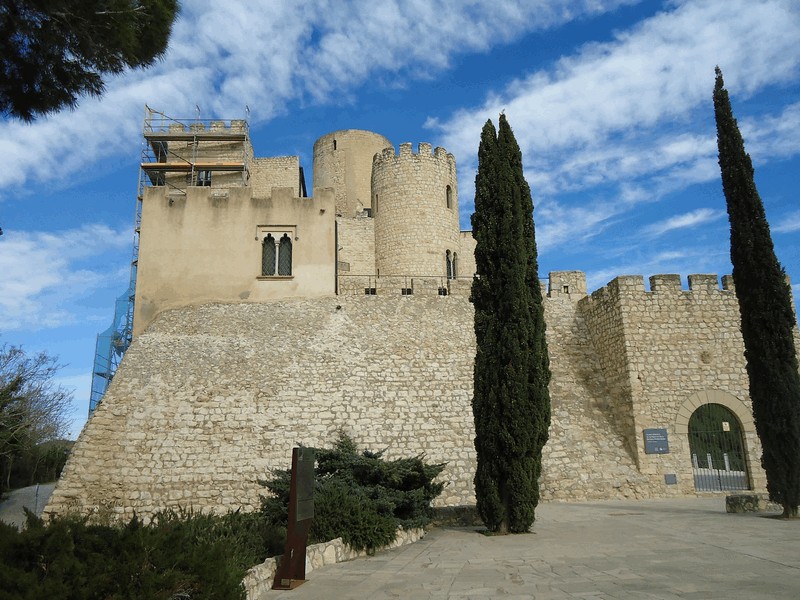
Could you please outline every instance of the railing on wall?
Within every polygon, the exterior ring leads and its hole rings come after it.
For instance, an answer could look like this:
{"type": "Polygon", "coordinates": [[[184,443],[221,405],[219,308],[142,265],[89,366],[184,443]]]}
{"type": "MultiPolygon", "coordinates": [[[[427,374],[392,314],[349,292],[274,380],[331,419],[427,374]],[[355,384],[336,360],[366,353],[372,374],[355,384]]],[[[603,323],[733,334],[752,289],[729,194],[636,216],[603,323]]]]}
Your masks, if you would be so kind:
{"type": "Polygon", "coordinates": [[[339,273],[338,278],[338,295],[369,295],[392,296],[469,296],[472,281],[472,277],[462,277],[454,278],[410,275],[394,276],[360,275],[339,273]]]}

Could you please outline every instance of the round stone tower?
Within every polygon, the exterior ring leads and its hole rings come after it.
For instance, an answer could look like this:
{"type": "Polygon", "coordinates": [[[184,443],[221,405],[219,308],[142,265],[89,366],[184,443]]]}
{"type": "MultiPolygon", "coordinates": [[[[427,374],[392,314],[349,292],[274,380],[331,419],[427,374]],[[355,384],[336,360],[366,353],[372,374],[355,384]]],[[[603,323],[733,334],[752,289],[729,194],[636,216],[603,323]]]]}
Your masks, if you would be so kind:
{"type": "Polygon", "coordinates": [[[451,277],[458,275],[458,261],[460,232],[455,158],[439,146],[432,153],[430,143],[419,143],[419,153],[413,154],[411,143],[400,144],[400,152],[396,155],[393,148],[387,148],[374,157],[372,169],[372,204],[375,223],[375,249],[377,274],[381,276],[397,275],[451,277]]]}
{"type": "Polygon", "coordinates": [[[314,144],[313,167],[313,187],[329,187],[335,189],[335,201],[337,216],[354,217],[365,209],[371,209],[370,187],[373,156],[384,149],[392,146],[391,142],[383,136],[369,131],[351,129],[332,132],[318,139],[314,144]]]}

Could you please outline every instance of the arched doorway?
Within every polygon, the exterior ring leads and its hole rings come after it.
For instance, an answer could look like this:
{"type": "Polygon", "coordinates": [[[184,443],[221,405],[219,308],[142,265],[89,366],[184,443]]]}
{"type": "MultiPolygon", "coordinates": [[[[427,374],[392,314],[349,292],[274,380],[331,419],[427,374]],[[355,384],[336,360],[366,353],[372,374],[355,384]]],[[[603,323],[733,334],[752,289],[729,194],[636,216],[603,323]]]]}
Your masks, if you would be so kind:
{"type": "Polygon", "coordinates": [[[742,425],[734,412],[724,405],[715,403],[705,403],[695,409],[688,422],[688,433],[695,487],[696,491],[723,491],[751,489],[742,425]]]}

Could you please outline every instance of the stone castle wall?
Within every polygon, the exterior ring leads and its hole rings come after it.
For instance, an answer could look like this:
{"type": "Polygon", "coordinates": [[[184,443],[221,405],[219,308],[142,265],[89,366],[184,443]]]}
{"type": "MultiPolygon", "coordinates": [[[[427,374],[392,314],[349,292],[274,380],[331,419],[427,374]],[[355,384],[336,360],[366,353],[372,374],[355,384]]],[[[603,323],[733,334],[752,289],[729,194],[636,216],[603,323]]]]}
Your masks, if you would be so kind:
{"type": "Polygon", "coordinates": [[[285,156],[283,157],[255,158],[251,161],[249,185],[252,189],[252,196],[257,197],[271,197],[273,188],[291,188],[293,197],[299,197],[301,192],[300,187],[300,172],[299,156],[285,156]]]}
{"type": "Polygon", "coordinates": [[[375,275],[375,248],[374,219],[363,215],[349,218],[345,217],[337,217],[338,261],[338,274],[375,275]]]}
{"type": "Polygon", "coordinates": [[[460,254],[460,240],[455,159],[441,147],[432,152],[430,144],[420,142],[418,153],[413,153],[411,143],[400,144],[399,154],[390,148],[375,156],[372,169],[373,214],[375,221],[375,255],[377,275],[446,276],[446,252],[460,254]]]}
{"type": "Polygon", "coordinates": [[[687,422],[679,418],[683,405],[694,395],[712,392],[730,398],[733,410],[745,426],[745,441],[751,462],[752,483],[762,490],[766,484],[758,464],[761,450],[752,422],[738,304],[731,277],[724,277],[722,289],[716,275],[689,275],[687,290],[682,289],[680,275],[657,275],[650,278],[650,291],[646,291],[642,276],[619,277],[587,299],[596,329],[595,337],[605,340],[599,353],[614,376],[617,420],[633,437],[627,440],[636,457],[641,472],[654,478],[666,473],[683,474],[676,485],[686,494],[694,490],[687,467],[690,463],[687,439],[677,433],[687,422]],[[672,442],[669,455],[645,454],[642,431],[649,428],[666,428],[672,442]]]}
{"type": "Polygon", "coordinates": [[[320,188],[333,188],[335,192],[336,211],[338,215],[345,217],[354,217],[364,210],[372,207],[371,190],[371,177],[372,163],[374,155],[386,148],[393,147],[390,141],[383,136],[372,132],[360,130],[342,130],[322,136],[314,143],[313,158],[313,186],[320,188]]]}
{"type": "MultiPolygon", "coordinates": [[[[387,450],[387,457],[425,454],[428,461],[448,463],[441,477],[448,483],[438,505],[474,504],[472,481],[475,463],[471,404],[474,351],[473,315],[466,282],[456,281],[452,295],[358,295],[195,306],[165,312],[134,341],[104,399],[83,430],[46,512],[109,508],[121,515],[148,515],[159,508],[180,506],[219,511],[240,507],[255,509],[261,489],[256,482],[271,468],[286,468],[294,445],[326,446],[343,430],[365,448],[387,450]]],[[[542,498],[567,500],[693,494],[684,412],[702,393],[706,399],[720,397],[735,410],[746,410],[746,391],[741,388],[741,349],[737,321],[729,319],[729,291],[647,292],[623,277],[590,297],[581,292],[582,273],[552,274],[545,309],[552,373],[552,426],[544,454],[542,498]],[[640,452],[641,427],[666,427],[673,453],[653,458],[640,452]],[[716,357],[708,368],[699,366],[703,349],[716,340],[716,357]],[[632,430],[621,428],[623,406],[632,406],[632,430]],[[610,360],[620,348],[629,349],[627,364],[610,360]],[[632,364],[643,377],[641,386],[630,385],[632,364]],[[615,338],[614,329],[629,332],[630,339],[615,338]],[[678,477],[675,486],[664,483],[668,473],[678,477]],[[704,332],[703,321],[716,333],[704,332]]],[[[763,475],[758,469],[758,450],[749,440],[752,423],[743,418],[757,491],[763,491],[763,475]]]]}

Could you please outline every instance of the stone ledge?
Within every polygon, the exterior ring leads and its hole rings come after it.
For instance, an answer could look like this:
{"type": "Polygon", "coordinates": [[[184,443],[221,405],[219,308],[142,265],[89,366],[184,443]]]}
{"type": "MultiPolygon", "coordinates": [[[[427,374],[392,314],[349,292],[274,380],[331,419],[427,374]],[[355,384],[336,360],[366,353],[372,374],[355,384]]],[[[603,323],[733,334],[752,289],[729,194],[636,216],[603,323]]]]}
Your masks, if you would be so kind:
{"type": "MultiPolygon", "coordinates": [[[[375,552],[368,552],[364,550],[357,551],[344,543],[340,537],[330,541],[308,546],[306,553],[306,574],[325,565],[352,560],[356,558],[365,557],[375,552]]],[[[270,557],[262,563],[251,568],[243,580],[247,600],[258,600],[266,591],[271,590],[276,571],[276,557],[270,557]]],[[[419,528],[408,530],[398,529],[394,542],[378,550],[381,551],[400,547],[417,541],[423,537],[425,533],[424,529],[419,528]]]]}
{"type": "Polygon", "coordinates": [[[769,500],[768,494],[762,493],[755,493],[751,494],[734,494],[726,496],[726,513],[765,512],[783,511],[781,506],[769,500]]]}

